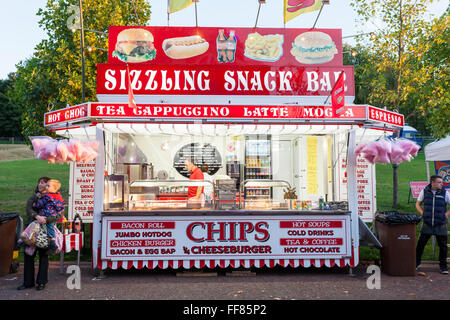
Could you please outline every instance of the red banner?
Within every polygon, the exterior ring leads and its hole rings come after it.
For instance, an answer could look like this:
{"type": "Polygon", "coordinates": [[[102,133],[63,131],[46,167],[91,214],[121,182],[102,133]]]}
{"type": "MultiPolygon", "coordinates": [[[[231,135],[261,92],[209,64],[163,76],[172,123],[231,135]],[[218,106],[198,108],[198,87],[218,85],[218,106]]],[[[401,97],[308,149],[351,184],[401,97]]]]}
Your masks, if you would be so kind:
{"type": "Polygon", "coordinates": [[[108,62],[126,64],[124,63],[142,64],[199,65],[272,66],[339,66],[343,65],[342,42],[342,31],[338,29],[301,29],[273,28],[195,27],[186,27],[110,26],[109,31],[109,49],[108,62]]]}
{"type": "Polygon", "coordinates": [[[128,221],[124,221],[122,222],[116,222],[112,223],[110,228],[113,229],[121,229],[125,230],[134,229],[142,229],[146,230],[151,229],[171,229],[175,228],[175,224],[173,221],[169,221],[147,222],[140,222],[128,221]]]}
{"type": "Polygon", "coordinates": [[[46,113],[44,117],[44,124],[45,126],[57,123],[62,123],[70,121],[77,120],[84,118],[88,116],[87,111],[87,104],[83,104],[81,105],[75,106],[46,113]]]}
{"type": "Polygon", "coordinates": [[[341,228],[342,226],[342,221],[311,221],[301,220],[299,221],[280,221],[280,228],[341,228]]]}
{"type": "MultiPolygon", "coordinates": [[[[143,65],[130,65],[130,76],[134,95],[254,95],[263,96],[267,95],[276,96],[328,96],[337,80],[342,70],[344,70],[344,74],[346,95],[354,96],[354,66],[334,67],[277,67],[263,66],[253,67],[207,66],[198,65],[184,66],[159,65],[155,66],[143,65]]],[[[97,64],[97,94],[127,94],[127,70],[126,65],[110,64],[97,64]]]]}
{"type": "MultiPolygon", "coordinates": [[[[96,117],[104,119],[109,118],[114,118],[118,119],[123,118],[195,118],[240,119],[246,118],[251,119],[331,119],[336,118],[333,114],[332,106],[262,106],[196,105],[142,105],[138,104],[136,109],[130,108],[126,103],[122,104],[114,104],[92,103],[90,113],[91,117],[96,117]]],[[[337,119],[347,120],[365,119],[365,106],[358,106],[346,106],[344,111],[337,119]]]]}
{"type": "Polygon", "coordinates": [[[401,114],[382,109],[377,108],[369,106],[368,111],[368,119],[385,123],[393,125],[402,126],[404,126],[404,116],[401,114]]]}

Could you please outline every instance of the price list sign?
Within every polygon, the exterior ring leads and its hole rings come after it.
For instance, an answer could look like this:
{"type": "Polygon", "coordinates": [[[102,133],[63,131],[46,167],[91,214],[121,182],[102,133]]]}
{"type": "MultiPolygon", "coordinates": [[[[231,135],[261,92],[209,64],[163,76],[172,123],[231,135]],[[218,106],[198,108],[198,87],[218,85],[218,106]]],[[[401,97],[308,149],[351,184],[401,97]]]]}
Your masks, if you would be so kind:
{"type": "Polygon", "coordinates": [[[94,196],[95,160],[90,162],[84,163],[71,162],[70,167],[71,172],[70,189],[70,195],[68,219],[72,221],[76,214],[79,214],[83,222],[92,223],[93,218],[94,196]]]}
{"type": "Polygon", "coordinates": [[[322,255],[331,256],[335,255],[340,256],[350,255],[349,230],[346,218],[338,219],[308,219],[284,221],[280,221],[281,236],[280,239],[280,245],[284,254],[298,254],[302,256],[307,255],[319,256],[322,255]]]}

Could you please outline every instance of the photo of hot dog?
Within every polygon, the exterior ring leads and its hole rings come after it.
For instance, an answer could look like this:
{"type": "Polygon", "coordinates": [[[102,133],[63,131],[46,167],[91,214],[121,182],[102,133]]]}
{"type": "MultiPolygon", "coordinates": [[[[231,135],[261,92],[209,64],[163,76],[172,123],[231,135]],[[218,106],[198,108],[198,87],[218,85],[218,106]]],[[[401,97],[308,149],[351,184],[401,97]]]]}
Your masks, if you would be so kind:
{"type": "Polygon", "coordinates": [[[209,47],[209,43],[198,35],[193,36],[181,37],[166,39],[163,42],[162,47],[164,51],[167,56],[173,59],[184,59],[200,55],[206,52],[209,47]]]}

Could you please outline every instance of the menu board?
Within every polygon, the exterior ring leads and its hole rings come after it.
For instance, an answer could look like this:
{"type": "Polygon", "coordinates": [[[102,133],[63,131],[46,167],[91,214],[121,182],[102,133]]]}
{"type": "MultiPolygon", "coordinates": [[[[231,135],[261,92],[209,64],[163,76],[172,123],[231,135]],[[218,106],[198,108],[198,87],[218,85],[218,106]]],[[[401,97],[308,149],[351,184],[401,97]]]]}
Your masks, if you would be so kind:
{"type": "MultiPolygon", "coordinates": [[[[367,160],[360,156],[357,157],[356,179],[357,197],[358,211],[360,216],[364,222],[372,222],[377,208],[376,201],[376,186],[375,165],[369,163],[367,160]]],[[[347,165],[346,158],[341,156],[339,160],[338,177],[338,191],[339,201],[348,201],[347,174],[347,165]]]]}
{"type": "Polygon", "coordinates": [[[204,164],[208,165],[208,173],[213,176],[222,166],[222,158],[220,153],[216,147],[208,143],[192,143],[185,145],[180,149],[176,153],[174,157],[173,166],[179,173],[185,177],[189,178],[190,174],[185,167],[185,160],[193,158],[196,166],[200,168],[200,166],[204,164]]]}
{"type": "Polygon", "coordinates": [[[80,216],[83,222],[92,223],[93,219],[94,195],[95,160],[86,163],[72,162],[70,164],[71,177],[69,186],[70,190],[68,220],[73,220],[76,214],[80,216]]]}
{"type": "Polygon", "coordinates": [[[317,159],[318,155],[317,150],[318,143],[317,142],[317,137],[307,137],[306,145],[307,151],[306,150],[307,164],[307,193],[310,194],[314,194],[314,195],[318,193],[318,180],[317,163],[317,159]]]}

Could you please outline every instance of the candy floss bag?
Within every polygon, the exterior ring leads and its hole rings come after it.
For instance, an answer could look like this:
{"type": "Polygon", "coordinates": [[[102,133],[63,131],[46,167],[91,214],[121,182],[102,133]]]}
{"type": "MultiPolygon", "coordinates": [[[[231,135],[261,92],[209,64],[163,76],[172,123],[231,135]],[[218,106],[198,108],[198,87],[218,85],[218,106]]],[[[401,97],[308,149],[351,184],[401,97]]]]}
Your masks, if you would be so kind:
{"type": "Polygon", "coordinates": [[[35,245],[36,239],[36,235],[40,228],[39,223],[35,221],[34,221],[26,228],[24,230],[20,235],[19,243],[20,242],[26,244],[25,249],[25,253],[30,256],[34,254],[36,249],[35,245]]]}
{"type": "MultiPolygon", "coordinates": [[[[52,153],[53,153],[51,149],[53,144],[54,139],[50,137],[46,136],[31,136],[28,138],[30,138],[35,156],[40,159],[45,159],[49,157],[51,152],[52,153]]],[[[56,151],[56,144],[55,146],[55,153],[56,151]]]]}
{"type": "Polygon", "coordinates": [[[57,248],[54,253],[55,254],[56,254],[62,251],[63,243],[63,236],[59,229],[55,227],[55,240],[57,247],[57,248]]]}

